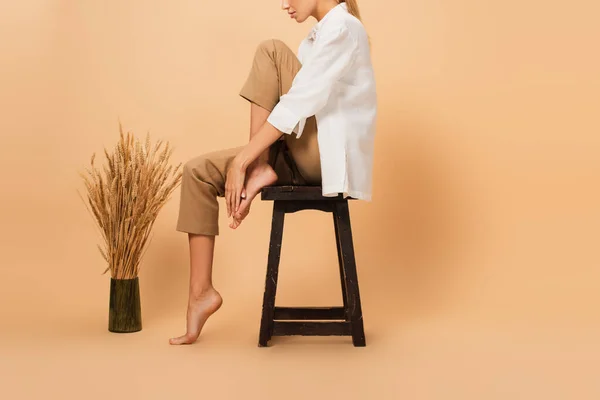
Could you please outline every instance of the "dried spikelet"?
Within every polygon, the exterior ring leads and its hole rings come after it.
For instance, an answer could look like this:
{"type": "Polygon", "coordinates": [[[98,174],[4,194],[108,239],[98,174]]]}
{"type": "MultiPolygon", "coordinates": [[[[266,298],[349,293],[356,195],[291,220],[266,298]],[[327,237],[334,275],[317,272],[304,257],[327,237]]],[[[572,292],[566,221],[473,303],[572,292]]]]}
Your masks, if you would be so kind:
{"type": "Polygon", "coordinates": [[[98,246],[99,251],[108,265],[103,274],[110,270],[112,278],[121,279],[129,279],[138,276],[140,262],[148,246],[152,229],[158,214],[180,183],[182,178],[181,163],[174,167],[168,164],[173,151],[168,142],[157,141],[153,147],[148,132],[143,145],[129,132],[125,132],[119,122],[119,139],[111,154],[105,147],[104,152],[107,163],[98,168],[95,165],[95,152],[90,160],[91,168],[86,168],[87,175],[80,172],[87,194],[87,207],[93,217],[104,241],[104,247],[98,246]]]}
{"type": "Polygon", "coordinates": [[[136,156],[135,154],[136,160],[135,158],[136,166],[139,170],[142,166],[143,164],[143,149],[139,143],[137,144],[138,148],[136,151],[136,156]]]}
{"type": "Polygon", "coordinates": [[[107,257],[105,252],[102,247],[101,248],[99,244],[98,247],[98,248],[102,256],[105,261],[109,262],[109,261],[108,257],[107,257]]]}
{"type": "Polygon", "coordinates": [[[106,158],[108,162],[108,168],[105,167],[105,171],[107,170],[112,172],[114,169],[114,168],[111,157],[106,149],[104,149],[104,153],[106,158]]]}
{"type": "Polygon", "coordinates": [[[146,154],[149,153],[151,144],[149,132],[148,132],[146,136],[145,147],[145,152],[146,154]]]}

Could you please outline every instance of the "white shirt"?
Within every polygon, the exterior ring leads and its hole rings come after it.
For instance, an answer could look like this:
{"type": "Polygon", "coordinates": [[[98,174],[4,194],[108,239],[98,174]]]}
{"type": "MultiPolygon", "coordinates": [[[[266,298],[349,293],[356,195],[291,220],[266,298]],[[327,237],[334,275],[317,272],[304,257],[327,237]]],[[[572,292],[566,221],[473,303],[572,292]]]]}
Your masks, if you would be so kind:
{"type": "Polygon", "coordinates": [[[349,13],[345,1],[331,9],[313,28],[299,46],[298,57],[303,66],[296,75],[288,92],[282,96],[266,120],[279,130],[287,134],[295,132],[297,138],[301,137],[307,118],[314,115],[317,123],[322,181],[322,196],[332,197],[342,193],[344,198],[349,197],[371,201],[374,142],[377,102],[374,73],[371,61],[367,34],[360,20],[349,13]]]}

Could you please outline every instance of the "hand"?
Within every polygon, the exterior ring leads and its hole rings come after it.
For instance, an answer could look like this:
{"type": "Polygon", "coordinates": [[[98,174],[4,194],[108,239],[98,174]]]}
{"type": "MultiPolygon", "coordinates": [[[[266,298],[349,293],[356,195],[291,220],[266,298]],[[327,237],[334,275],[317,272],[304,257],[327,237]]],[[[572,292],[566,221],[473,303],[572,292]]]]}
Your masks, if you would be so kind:
{"type": "Polygon", "coordinates": [[[238,209],[241,202],[242,195],[245,195],[245,191],[244,184],[246,172],[238,158],[236,157],[232,162],[226,176],[225,189],[225,196],[227,207],[227,213],[228,217],[232,216],[238,209]]]}

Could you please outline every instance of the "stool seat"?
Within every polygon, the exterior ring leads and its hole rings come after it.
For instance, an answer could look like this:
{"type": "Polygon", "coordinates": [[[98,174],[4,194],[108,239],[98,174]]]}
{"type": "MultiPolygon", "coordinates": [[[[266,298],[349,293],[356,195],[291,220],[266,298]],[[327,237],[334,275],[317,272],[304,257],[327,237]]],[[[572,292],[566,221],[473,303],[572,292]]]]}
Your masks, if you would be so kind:
{"type": "MultiPolygon", "coordinates": [[[[264,187],[261,191],[261,200],[309,200],[313,201],[315,200],[330,201],[343,200],[342,194],[330,197],[322,196],[322,186],[312,186],[304,185],[300,186],[286,185],[281,186],[270,186],[264,187]]],[[[347,197],[348,200],[356,200],[355,198],[347,197]]]]}
{"type": "Polygon", "coordinates": [[[354,346],[366,346],[363,324],[363,320],[349,214],[348,200],[357,200],[351,197],[342,198],[342,194],[329,197],[322,196],[322,186],[288,186],[266,186],[261,191],[261,200],[270,200],[274,201],[265,287],[259,336],[259,347],[266,347],[272,336],[300,335],[305,336],[327,336],[332,335],[351,336],[354,346]],[[284,218],[286,213],[293,213],[302,210],[317,210],[333,213],[333,218],[342,293],[343,306],[321,307],[275,307],[275,300],[283,232],[284,218]],[[317,320],[321,322],[311,322],[317,320]]]}

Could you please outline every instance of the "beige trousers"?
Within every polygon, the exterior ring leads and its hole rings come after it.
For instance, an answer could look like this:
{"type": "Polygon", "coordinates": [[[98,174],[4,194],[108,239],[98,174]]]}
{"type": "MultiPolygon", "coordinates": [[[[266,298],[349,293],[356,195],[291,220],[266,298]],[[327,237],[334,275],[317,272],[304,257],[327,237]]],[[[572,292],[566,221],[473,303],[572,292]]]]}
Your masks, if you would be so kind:
{"type": "MultiPolygon", "coordinates": [[[[224,197],[226,176],[231,163],[243,146],[210,152],[193,158],[184,164],[181,186],[180,207],[176,230],[183,232],[208,235],[219,235],[218,217],[219,205],[216,197],[224,197]]],[[[293,80],[301,65],[296,55],[284,42],[276,39],[262,41],[256,50],[252,66],[246,81],[238,95],[268,110],[272,111],[281,96],[289,90],[293,80]]],[[[321,181],[321,170],[317,136],[316,120],[314,116],[308,118],[303,133],[299,139],[295,134],[283,134],[269,149],[269,163],[279,177],[275,185],[319,185],[321,181]]]]}

